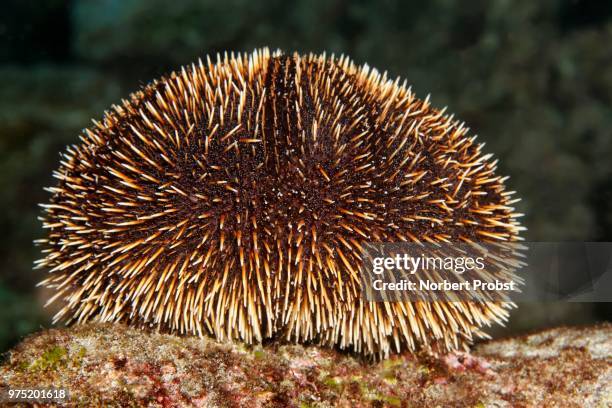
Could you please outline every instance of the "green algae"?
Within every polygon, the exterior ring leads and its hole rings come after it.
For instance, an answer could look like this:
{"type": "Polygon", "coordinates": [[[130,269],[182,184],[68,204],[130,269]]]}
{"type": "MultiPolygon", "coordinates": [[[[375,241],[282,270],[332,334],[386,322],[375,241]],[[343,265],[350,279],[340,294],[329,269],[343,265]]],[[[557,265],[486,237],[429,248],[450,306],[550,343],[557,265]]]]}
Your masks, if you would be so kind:
{"type": "Polygon", "coordinates": [[[67,364],[67,360],[68,352],[66,348],[58,346],[54,346],[45,351],[40,357],[27,366],[28,371],[40,371],[55,370],[67,364]]]}
{"type": "Polygon", "coordinates": [[[22,360],[17,365],[17,370],[24,372],[37,372],[54,371],[68,366],[75,367],[80,367],[87,352],[86,347],[80,347],[77,352],[71,355],[65,347],[55,345],[46,350],[37,358],[32,361],[22,360]]]}

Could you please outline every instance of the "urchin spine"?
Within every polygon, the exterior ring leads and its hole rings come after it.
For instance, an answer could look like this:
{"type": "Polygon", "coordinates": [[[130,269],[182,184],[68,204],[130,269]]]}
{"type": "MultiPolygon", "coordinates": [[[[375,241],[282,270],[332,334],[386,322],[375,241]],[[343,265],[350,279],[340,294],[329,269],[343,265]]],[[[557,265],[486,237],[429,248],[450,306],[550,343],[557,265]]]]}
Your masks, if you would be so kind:
{"type": "Polygon", "coordinates": [[[368,302],[361,298],[360,258],[363,242],[397,241],[428,242],[515,241],[521,228],[502,177],[495,175],[496,165],[460,122],[415,97],[409,88],[366,66],[358,67],[345,57],[271,53],[266,49],[247,55],[228,55],[192,65],[152,83],[123,101],[81,135],[81,144],[69,147],[54,175],[59,181],[42,218],[49,237],[40,241],[46,257],[37,263],[51,272],[42,284],[57,290],[51,301],[62,298],[64,306],[55,318],[67,321],[126,321],[136,325],[150,325],[181,333],[212,334],[220,339],[241,339],[251,344],[276,335],[302,342],[317,341],[370,354],[386,355],[391,350],[426,348],[456,349],[481,333],[480,326],[506,319],[508,305],[500,303],[368,302]]]}

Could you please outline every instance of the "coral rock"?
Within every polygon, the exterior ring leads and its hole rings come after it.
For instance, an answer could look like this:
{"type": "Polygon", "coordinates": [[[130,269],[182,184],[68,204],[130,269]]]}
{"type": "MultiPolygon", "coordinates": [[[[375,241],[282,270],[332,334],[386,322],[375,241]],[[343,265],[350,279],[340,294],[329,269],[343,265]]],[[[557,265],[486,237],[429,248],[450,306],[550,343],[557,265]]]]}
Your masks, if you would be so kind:
{"type": "Polygon", "coordinates": [[[61,329],[52,329],[30,336],[9,353],[0,370],[0,387],[64,387],[69,389],[71,406],[89,405],[165,407],[332,407],[398,406],[533,407],[549,406],[602,407],[612,404],[612,324],[584,328],[559,328],[525,336],[478,344],[470,354],[458,353],[436,359],[430,356],[407,353],[376,363],[348,354],[313,346],[275,344],[247,347],[237,343],[219,343],[212,340],[146,332],[121,325],[90,324],[61,329]]]}

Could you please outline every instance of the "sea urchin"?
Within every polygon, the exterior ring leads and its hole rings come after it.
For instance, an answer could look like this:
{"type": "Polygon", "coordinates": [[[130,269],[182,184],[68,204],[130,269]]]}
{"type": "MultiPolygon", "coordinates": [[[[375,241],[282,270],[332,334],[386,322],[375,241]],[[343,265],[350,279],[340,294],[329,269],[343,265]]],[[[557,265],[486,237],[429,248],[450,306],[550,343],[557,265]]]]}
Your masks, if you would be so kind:
{"type": "Polygon", "coordinates": [[[172,332],[215,335],[218,339],[238,339],[251,343],[274,337],[339,346],[367,354],[387,355],[390,350],[424,348],[450,350],[470,341],[483,325],[506,318],[508,305],[500,302],[369,302],[361,297],[360,256],[363,242],[424,241],[516,241],[519,228],[503,178],[494,174],[496,166],[459,122],[414,96],[410,89],[366,66],[358,67],[345,57],[287,55],[262,49],[249,55],[228,56],[192,65],[153,82],[123,101],[81,135],[81,143],[68,147],[54,176],[58,179],[42,219],[49,235],[40,241],[46,256],[37,263],[51,273],[41,284],[57,291],[51,299],[65,302],[56,319],[67,321],[124,321],[137,326],[152,326],[172,332]]]}

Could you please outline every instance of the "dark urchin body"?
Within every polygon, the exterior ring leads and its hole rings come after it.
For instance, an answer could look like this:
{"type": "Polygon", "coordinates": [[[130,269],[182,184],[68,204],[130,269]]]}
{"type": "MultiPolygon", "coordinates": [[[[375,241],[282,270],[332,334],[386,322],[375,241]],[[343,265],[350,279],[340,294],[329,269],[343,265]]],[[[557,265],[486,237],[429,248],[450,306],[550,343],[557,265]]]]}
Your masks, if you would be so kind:
{"type": "Polygon", "coordinates": [[[67,321],[123,321],[182,333],[211,334],[220,339],[240,339],[249,343],[276,336],[302,342],[316,341],[369,354],[387,355],[390,350],[425,348],[448,350],[469,342],[481,326],[507,318],[507,305],[498,302],[480,303],[368,302],[361,298],[360,255],[363,242],[432,241],[515,241],[519,228],[502,178],[494,174],[495,166],[459,123],[415,96],[405,87],[366,67],[358,67],[345,58],[273,54],[266,50],[194,65],[152,83],[106,114],[103,120],[83,133],[80,144],[69,147],[55,176],[59,180],[49,204],[45,206],[44,224],[49,238],[41,240],[46,257],[38,263],[51,271],[43,284],[56,290],[55,298],[65,302],[57,317],[67,321]]]}

